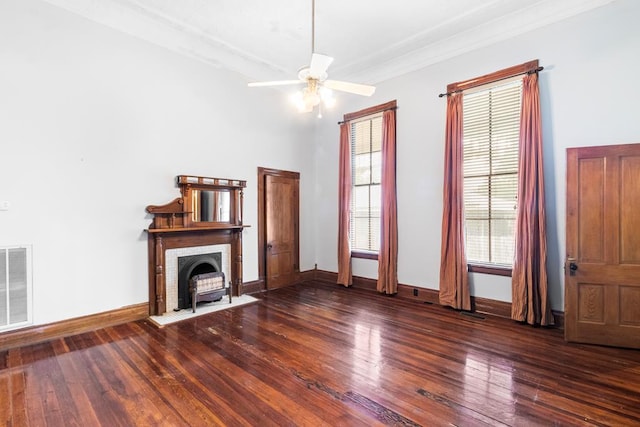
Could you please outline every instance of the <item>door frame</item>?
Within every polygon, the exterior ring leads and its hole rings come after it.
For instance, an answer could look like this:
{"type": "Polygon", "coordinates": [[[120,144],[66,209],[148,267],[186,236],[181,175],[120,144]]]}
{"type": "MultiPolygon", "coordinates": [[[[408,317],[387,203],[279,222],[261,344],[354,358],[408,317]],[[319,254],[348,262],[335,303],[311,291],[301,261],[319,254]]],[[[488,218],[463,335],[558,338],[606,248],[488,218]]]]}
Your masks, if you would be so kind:
{"type": "MultiPolygon", "coordinates": [[[[264,290],[268,289],[266,273],[266,234],[267,230],[266,223],[266,203],[265,205],[266,190],[265,186],[266,180],[266,176],[273,176],[290,178],[300,180],[300,172],[295,172],[262,167],[258,167],[258,184],[257,188],[258,196],[258,258],[259,280],[263,284],[262,289],[264,290]]],[[[294,261],[298,268],[298,274],[300,265],[299,260],[299,226],[294,229],[295,239],[294,261]]],[[[295,215],[297,219],[296,224],[300,224],[299,217],[299,202],[295,207],[295,215]]],[[[298,198],[300,194],[298,187],[298,198]]]]}

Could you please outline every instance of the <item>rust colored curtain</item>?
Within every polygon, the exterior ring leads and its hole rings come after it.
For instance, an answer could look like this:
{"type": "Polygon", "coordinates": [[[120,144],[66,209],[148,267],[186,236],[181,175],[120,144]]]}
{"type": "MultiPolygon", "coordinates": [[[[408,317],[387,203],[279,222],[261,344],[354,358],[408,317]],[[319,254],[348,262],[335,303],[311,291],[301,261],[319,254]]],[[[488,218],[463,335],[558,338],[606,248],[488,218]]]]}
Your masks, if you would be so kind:
{"type": "Polygon", "coordinates": [[[465,245],[463,207],[463,174],[462,167],[463,151],[462,94],[451,94],[447,100],[447,105],[444,180],[442,229],[439,302],[443,305],[450,306],[456,309],[471,310],[470,293],[468,278],[465,245]]]}
{"type": "Polygon", "coordinates": [[[517,210],[515,237],[515,254],[512,275],[512,319],[534,325],[553,325],[553,318],[548,301],[548,289],[546,267],[547,254],[545,212],[545,202],[540,111],[538,77],[536,72],[523,77],[523,85],[520,136],[517,210]]]}
{"type": "Polygon", "coordinates": [[[338,276],[337,283],[349,287],[352,283],[351,255],[349,234],[350,224],[351,188],[352,184],[351,169],[351,150],[349,134],[350,124],[346,122],[340,125],[339,169],[339,185],[338,250],[338,276]]]}
{"type": "Polygon", "coordinates": [[[378,271],[377,290],[383,294],[397,294],[397,260],[398,242],[397,219],[396,176],[396,121],[395,110],[387,110],[383,112],[382,127],[382,146],[381,189],[380,248],[378,256],[378,271]]]}

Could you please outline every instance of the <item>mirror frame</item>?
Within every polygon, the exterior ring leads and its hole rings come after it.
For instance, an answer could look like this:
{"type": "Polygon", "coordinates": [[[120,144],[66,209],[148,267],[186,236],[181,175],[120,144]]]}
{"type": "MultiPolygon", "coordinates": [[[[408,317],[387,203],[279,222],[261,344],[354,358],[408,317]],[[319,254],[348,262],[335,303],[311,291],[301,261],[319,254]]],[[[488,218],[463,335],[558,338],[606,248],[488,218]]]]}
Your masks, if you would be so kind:
{"type": "Polygon", "coordinates": [[[242,226],[242,220],[243,190],[246,186],[246,181],[232,179],[203,177],[186,175],[179,175],[177,178],[177,183],[180,189],[184,203],[184,208],[189,215],[185,218],[187,226],[194,227],[230,226],[242,226]],[[201,191],[212,191],[216,192],[225,191],[229,193],[229,221],[195,221],[193,208],[195,197],[194,190],[201,191]]]}

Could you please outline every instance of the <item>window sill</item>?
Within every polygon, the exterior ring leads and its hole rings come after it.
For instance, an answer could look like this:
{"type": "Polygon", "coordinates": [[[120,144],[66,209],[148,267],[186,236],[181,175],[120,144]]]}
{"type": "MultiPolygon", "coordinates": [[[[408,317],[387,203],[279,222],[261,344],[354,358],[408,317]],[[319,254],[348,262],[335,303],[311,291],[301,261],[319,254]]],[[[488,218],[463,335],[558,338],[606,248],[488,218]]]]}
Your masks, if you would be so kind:
{"type": "Polygon", "coordinates": [[[493,266],[478,264],[468,264],[468,272],[478,273],[510,277],[512,276],[512,267],[505,267],[493,266]]]}
{"type": "Polygon", "coordinates": [[[353,258],[357,258],[374,260],[378,260],[378,253],[376,252],[360,251],[351,251],[351,257],[353,258]]]}

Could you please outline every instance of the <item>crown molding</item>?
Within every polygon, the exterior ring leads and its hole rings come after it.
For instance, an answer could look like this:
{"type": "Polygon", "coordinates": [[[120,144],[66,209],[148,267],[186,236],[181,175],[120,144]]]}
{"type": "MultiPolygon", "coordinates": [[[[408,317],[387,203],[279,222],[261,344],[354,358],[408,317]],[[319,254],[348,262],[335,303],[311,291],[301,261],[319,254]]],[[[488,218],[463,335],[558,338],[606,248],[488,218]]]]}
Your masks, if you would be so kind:
{"type": "MultiPolygon", "coordinates": [[[[419,33],[381,49],[369,55],[358,58],[347,64],[335,64],[332,68],[332,76],[370,84],[375,84],[490,45],[557,22],[616,1],[612,0],[542,0],[502,17],[472,26],[474,14],[481,14],[491,7],[499,7],[499,2],[484,3],[477,8],[447,20],[435,27],[426,29],[419,33]]],[[[283,66],[270,62],[266,58],[236,47],[230,41],[218,39],[197,28],[148,8],[133,0],[43,0],[49,3],[98,23],[218,68],[224,68],[243,75],[248,79],[267,80],[290,79],[292,73],[283,66]]]]}

